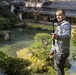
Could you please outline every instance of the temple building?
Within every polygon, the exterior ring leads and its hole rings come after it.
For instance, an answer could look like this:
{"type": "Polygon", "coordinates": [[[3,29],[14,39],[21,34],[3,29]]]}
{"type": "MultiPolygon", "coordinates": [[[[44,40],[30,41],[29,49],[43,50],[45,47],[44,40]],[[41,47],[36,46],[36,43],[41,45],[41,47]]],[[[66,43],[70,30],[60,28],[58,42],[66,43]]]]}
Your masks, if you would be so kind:
{"type": "MultiPolygon", "coordinates": [[[[10,3],[11,7],[11,11],[14,12],[19,16],[20,20],[26,19],[30,20],[34,22],[38,22],[43,21],[45,23],[46,22],[50,22],[51,20],[50,16],[51,17],[56,15],[55,14],[56,10],[60,8],[60,9],[64,9],[65,10],[67,19],[72,23],[76,23],[76,1],[72,0],[66,0],[68,1],[64,0],[60,1],[62,0],[43,0],[45,1],[41,3],[43,4],[38,7],[35,2],[35,6],[31,7],[33,6],[31,6],[32,4],[29,6],[30,5],[26,6],[27,4],[27,0],[25,3],[24,0],[6,0],[10,3]]],[[[32,2],[33,0],[30,1],[32,2]]]]}
{"type": "Polygon", "coordinates": [[[16,13],[17,16],[19,16],[19,19],[22,20],[22,15],[25,10],[25,4],[24,0],[6,0],[4,1],[8,2],[11,8],[11,11],[12,13],[16,13]]]}

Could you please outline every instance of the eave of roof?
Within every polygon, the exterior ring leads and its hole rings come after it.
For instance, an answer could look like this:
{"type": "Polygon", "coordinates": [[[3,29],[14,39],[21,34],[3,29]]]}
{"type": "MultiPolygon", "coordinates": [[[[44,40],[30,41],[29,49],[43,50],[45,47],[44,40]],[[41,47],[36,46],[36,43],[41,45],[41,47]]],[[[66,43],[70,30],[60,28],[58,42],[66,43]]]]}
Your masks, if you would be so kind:
{"type": "Polygon", "coordinates": [[[10,0],[5,0],[10,4],[16,4],[17,2],[18,1],[10,0]]]}
{"type": "MultiPolygon", "coordinates": [[[[42,12],[43,13],[51,15],[55,15],[56,9],[64,9],[66,12],[66,16],[71,17],[76,17],[76,1],[72,1],[68,2],[69,1],[65,1],[61,2],[63,1],[59,1],[57,2],[53,2],[51,5],[47,6],[42,6],[41,10],[42,12]]],[[[40,11],[39,10],[39,12],[40,12],[40,11]]]]}
{"type": "Polygon", "coordinates": [[[48,6],[47,7],[46,5],[41,7],[45,8],[53,8],[58,9],[56,8],[65,9],[72,10],[76,10],[76,1],[58,1],[56,2],[52,2],[52,4],[48,6]]]}
{"type": "Polygon", "coordinates": [[[52,8],[53,10],[53,8],[57,9],[57,8],[70,10],[76,10],[76,6],[63,6],[55,5],[51,5],[49,6],[45,6],[42,8],[50,8],[48,9],[52,8]]]}
{"type": "MultiPolygon", "coordinates": [[[[51,11],[41,10],[39,11],[37,11],[37,13],[50,15],[55,15],[55,11],[53,11],[49,10],[51,11]]],[[[66,16],[69,17],[76,17],[76,11],[74,12],[75,11],[68,12],[70,11],[66,11],[66,16]]],[[[34,11],[33,10],[33,12],[34,12],[34,11]]],[[[36,12],[36,11],[35,10],[35,12],[36,12]]]]}

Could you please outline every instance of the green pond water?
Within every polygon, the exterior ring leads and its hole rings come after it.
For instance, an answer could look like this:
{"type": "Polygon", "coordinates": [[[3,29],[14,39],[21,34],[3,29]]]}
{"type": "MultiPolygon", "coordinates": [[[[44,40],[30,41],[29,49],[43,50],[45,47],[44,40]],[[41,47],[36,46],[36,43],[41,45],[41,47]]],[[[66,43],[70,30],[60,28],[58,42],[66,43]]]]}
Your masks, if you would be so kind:
{"type": "Polygon", "coordinates": [[[8,41],[4,41],[3,39],[0,39],[0,51],[2,51],[6,53],[8,55],[14,57],[16,57],[16,51],[20,50],[21,49],[25,48],[31,45],[34,41],[34,37],[36,34],[37,33],[52,33],[50,31],[42,30],[38,29],[40,30],[36,29],[28,29],[18,28],[14,28],[16,29],[12,29],[8,30],[11,31],[11,39],[8,43],[8,41]]]}

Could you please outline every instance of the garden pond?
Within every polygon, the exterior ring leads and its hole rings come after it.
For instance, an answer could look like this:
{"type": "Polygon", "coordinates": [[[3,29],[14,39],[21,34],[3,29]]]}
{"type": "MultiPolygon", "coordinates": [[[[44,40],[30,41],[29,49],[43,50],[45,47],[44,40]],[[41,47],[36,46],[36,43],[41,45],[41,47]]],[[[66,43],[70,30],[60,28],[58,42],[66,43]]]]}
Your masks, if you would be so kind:
{"type": "MultiPolygon", "coordinates": [[[[44,30],[38,29],[33,29],[29,28],[31,29],[17,28],[13,28],[15,29],[9,29],[9,30],[11,33],[11,37],[10,41],[6,41],[0,38],[0,51],[2,51],[8,55],[12,57],[16,57],[17,56],[16,53],[18,51],[21,49],[25,48],[33,44],[34,40],[34,35],[35,37],[36,33],[47,33],[51,34],[51,31],[44,30]]],[[[70,62],[72,65],[70,69],[68,71],[69,74],[67,75],[76,75],[76,61],[71,60],[70,62]]],[[[74,49],[73,45],[71,48],[72,49],[74,49]]]]}

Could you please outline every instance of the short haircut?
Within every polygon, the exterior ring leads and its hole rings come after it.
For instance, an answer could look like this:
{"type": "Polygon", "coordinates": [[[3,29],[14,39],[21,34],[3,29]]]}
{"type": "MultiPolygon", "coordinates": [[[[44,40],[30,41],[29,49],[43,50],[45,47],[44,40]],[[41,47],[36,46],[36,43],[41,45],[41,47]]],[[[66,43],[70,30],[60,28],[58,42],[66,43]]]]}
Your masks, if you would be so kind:
{"type": "Polygon", "coordinates": [[[56,12],[61,11],[62,11],[62,12],[65,16],[65,11],[62,9],[57,9],[56,12]]]}

